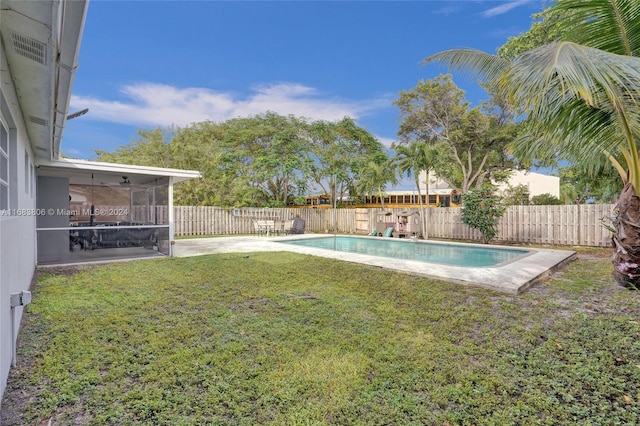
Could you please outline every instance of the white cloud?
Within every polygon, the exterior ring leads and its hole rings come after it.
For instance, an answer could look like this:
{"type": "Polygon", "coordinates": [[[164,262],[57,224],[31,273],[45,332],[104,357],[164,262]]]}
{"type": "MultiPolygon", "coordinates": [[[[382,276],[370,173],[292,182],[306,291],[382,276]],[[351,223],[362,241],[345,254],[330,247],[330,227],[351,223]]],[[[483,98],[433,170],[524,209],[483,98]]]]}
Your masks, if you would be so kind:
{"type": "Polygon", "coordinates": [[[399,141],[395,138],[391,138],[379,136],[375,136],[377,140],[381,142],[385,147],[390,148],[392,144],[393,144],[399,141]]]}
{"type": "Polygon", "coordinates": [[[483,17],[488,18],[504,14],[515,8],[526,4],[531,2],[533,0],[514,0],[516,1],[511,1],[484,11],[482,14],[483,17]]]}
{"type": "Polygon", "coordinates": [[[124,86],[121,91],[122,100],[106,100],[88,96],[72,96],[71,103],[73,107],[90,108],[90,119],[144,127],[151,126],[167,126],[171,125],[184,126],[208,120],[219,122],[234,118],[260,114],[271,111],[284,115],[290,114],[317,120],[338,120],[348,116],[356,119],[379,109],[390,107],[390,98],[383,98],[355,101],[326,96],[311,87],[295,83],[276,83],[257,86],[246,96],[242,97],[230,92],[223,92],[205,88],[179,88],[167,85],[151,83],[124,86]]]}

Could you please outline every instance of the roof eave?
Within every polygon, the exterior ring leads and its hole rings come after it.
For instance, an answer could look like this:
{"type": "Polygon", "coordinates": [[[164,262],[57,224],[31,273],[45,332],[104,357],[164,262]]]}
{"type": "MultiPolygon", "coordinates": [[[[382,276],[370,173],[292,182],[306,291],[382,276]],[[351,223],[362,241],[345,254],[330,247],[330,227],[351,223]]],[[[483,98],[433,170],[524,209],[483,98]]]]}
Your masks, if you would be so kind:
{"type": "Polygon", "coordinates": [[[60,158],[55,160],[40,163],[39,166],[53,167],[74,170],[92,171],[125,174],[133,174],[153,176],[171,177],[174,183],[189,180],[202,178],[200,171],[191,170],[175,169],[112,163],[91,161],[72,159],[60,158]]]}
{"type": "Polygon", "coordinates": [[[60,7],[60,16],[58,32],[58,38],[59,54],[56,61],[56,76],[54,91],[53,131],[50,157],[53,161],[59,158],[62,138],[68,115],[73,82],[78,65],[78,59],[88,6],[88,1],[79,1],[61,2],[60,7]]]}

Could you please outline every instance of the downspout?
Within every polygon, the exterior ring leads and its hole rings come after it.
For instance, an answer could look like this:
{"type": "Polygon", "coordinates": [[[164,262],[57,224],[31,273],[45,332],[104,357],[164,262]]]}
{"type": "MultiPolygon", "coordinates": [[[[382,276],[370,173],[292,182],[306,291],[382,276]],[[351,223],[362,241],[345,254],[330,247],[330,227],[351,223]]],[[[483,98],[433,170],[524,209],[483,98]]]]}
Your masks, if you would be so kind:
{"type": "Polygon", "coordinates": [[[31,292],[24,290],[19,293],[11,294],[10,297],[11,319],[11,330],[12,360],[11,365],[15,368],[17,363],[16,360],[16,351],[17,341],[16,343],[17,336],[16,329],[15,312],[15,308],[19,306],[24,306],[31,303],[31,292]]]}

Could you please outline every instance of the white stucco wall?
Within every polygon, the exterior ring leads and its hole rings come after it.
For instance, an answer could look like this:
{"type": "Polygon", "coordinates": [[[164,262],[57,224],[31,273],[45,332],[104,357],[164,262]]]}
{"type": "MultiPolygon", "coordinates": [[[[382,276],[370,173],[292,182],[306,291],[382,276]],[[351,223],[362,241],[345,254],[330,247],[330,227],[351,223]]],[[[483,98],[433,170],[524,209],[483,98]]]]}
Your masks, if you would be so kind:
{"type": "MultiPolygon", "coordinates": [[[[34,159],[17,99],[3,51],[0,78],[0,118],[9,132],[10,146],[9,160],[10,176],[10,211],[0,212],[0,396],[4,393],[12,359],[12,341],[10,295],[30,288],[36,265],[36,245],[35,216],[29,211],[35,209],[35,169],[33,165],[34,159]]],[[[16,308],[15,313],[15,322],[18,326],[22,317],[23,308],[16,308]]]]}
{"type": "MultiPolygon", "coordinates": [[[[546,175],[534,172],[521,171],[515,170],[510,178],[508,184],[499,185],[499,191],[504,191],[510,185],[514,187],[522,184],[528,187],[531,196],[539,195],[547,193],[559,198],[560,194],[560,185],[558,177],[546,175]]],[[[431,174],[429,181],[429,190],[442,189],[450,189],[448,183],[431,174]]],[[[421,171],[420,178],[421,190],[424,191],[426,187],[426,173],[421,171]]]]}
{"type": "MultiPolygon", "coordinates": [[[[529,191],[531,197],[547,193],[559,198],[560,194],[560,189],[559,178],[555,176],[551,176],[533,172],[521,171],[515,171],[510,178],[509,183],[512,187],[514,187],[522,184],[528,187],[529,191]]],[[[506,189],[508,185],[499,185],[502,190],[506,189]]]]}

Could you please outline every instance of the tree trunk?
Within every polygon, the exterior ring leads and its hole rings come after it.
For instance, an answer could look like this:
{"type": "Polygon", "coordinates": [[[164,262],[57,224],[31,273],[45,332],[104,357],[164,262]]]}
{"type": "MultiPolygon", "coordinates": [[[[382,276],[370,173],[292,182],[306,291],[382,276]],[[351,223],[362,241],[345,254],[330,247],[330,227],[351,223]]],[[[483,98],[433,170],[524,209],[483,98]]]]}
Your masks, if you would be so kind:
{"type": "Polygon", "coordinates": [[[619,198],[617,209],[617,216],[614,217],[613,223],[615,228],[615,232],[612,238],[614,248],[613,263],[613,275],[619,285],[629,288],[640,289],[640,197],[634,194],[634,186],[627,182],[619,198]]]}
{"type": "Polygon", "coordinates": [[[420,211],[420,220],[422,239],[427,239],[428,238],[426,228],[427,226],[425,217],[426,211],[424,208],[422,200],[420,187],[419,184],[419,180],[417,177],[415,180],[418,196],[420,211]]]}
{"type": "Polygon", "coordinates": [[[429,190],[429,171],[427,171],[426,188],[426,208],[424,220],[425,222],[425,231],[424,238],[425,240],[429,238],[429,231],[428,226],[430,218],[430,211],[429,190]]]}
{"type": "Polygon", "coordinates": [[[378,195],[381,205],[381,209],[385,210],[384,209],[384,199],[383,195],[382,190],[379,186],[378,188],[377,195],[378,195]]]}

